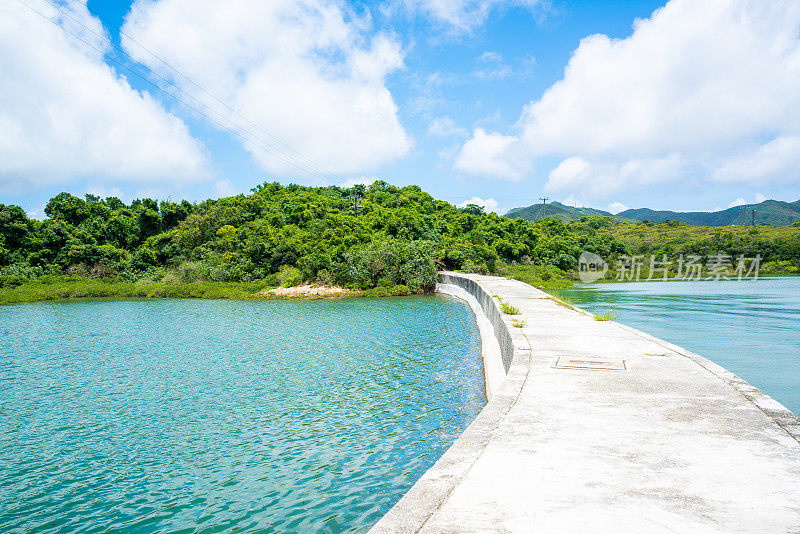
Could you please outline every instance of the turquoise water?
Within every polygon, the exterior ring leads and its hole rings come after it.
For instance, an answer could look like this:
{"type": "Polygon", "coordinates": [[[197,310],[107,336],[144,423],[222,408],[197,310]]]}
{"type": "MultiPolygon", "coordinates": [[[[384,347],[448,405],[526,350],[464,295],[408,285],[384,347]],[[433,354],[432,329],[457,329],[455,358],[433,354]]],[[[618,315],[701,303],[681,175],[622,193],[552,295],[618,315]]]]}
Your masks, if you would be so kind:
{"type": "Polygon", "coordinates": [[[773,277],[747,281],[686,281],[586,284],[571,290],[553,292],[568,299],[578,306],[594,313],[604,313],[610,306],[618,321],[678,345],[706,357],[738,375],[786,406],[796,414],[800,414],[800,277],[773,277]]]}
{"type": "Polygon", "coordinates": [[[0,474],[0,532],[315,532],[364,531],[374,524],[443,452],[483,407],[484,397],[479,336],[471,311],[463,303],[441,295],[409,298],[302,301],[260,301],[132,300],[34,304],[0,307],[0,474]]]}

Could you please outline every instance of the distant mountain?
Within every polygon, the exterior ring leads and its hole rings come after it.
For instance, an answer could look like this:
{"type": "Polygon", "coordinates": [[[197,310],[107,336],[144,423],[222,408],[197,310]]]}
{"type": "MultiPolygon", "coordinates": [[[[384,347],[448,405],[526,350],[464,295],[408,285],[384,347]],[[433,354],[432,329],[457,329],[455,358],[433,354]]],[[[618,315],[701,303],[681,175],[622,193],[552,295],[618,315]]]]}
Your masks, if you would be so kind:
{"type": "Polygon", "coordinates": [[[512,218],[522,218],[530,220],[535,220],[547,217],[552,217],[566,222],[575,219],[585,216],[600,216],[609,217],[614,215],[609,212],[592,208],[576,207],[568,206],[556,201],[543,206],[542,204],[536,204],[526,207],[512,209],[504,216],[512,218]]]}
{"type": "MultiPolygon", "coordinates": [[[[760,203],[738,206],[715,212],[680,212],[665,210],[659,211],[646,208],[629,209],[614,215],[604,211],[590,208],[579,208],[567,206],[557,202],[547,205],[546,216],[568,221],[587,215],[610,216],[620,220],[627,220],[661,222],[668,219],[701,226],[718,226],[741,225],[745,223],[745,211],[748,225],[752,222],[753,210],[755,210],[755,224],[780,225],[789,225],[800,221],[800,200],[793,202],[767,200],[760,203]]],[[[509,211],[507,217],[519,217],[531,220],[542,219],[543,209],[541,203],[523,208],[516,208],[509,211]]]]}
{"type": "Polygon", "coordinates": [[[624,210],[616,216],[641,221],[646,220],[654,222],[661,222],[668,219],[684,222],[688,224],[706,226],[718,226],[741,225],[745,223],[745,212],[748,225],[753,221],[753,210],[755,210],[755,224],[788,225],[800,221],[800,200],[793,202],[767,200],[760,203],[738,206],[715,212],[689,212],[657,211],[645,208],[624,210]]]}

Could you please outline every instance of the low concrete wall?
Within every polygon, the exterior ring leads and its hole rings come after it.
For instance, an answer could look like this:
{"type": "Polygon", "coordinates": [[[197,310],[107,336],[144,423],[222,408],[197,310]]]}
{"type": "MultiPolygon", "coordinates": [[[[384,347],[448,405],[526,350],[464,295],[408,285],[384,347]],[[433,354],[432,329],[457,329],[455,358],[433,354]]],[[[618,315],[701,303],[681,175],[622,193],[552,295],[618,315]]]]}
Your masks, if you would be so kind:
{"type": "Polygon", "coordinates": [[[504,368],[507,373],[514,357],[514,342],[506,323],[495,299],[484,291],[475,281],[452,273],[445,272],[439,274],[439,284],[444,285],[450,285],[460,287],[475,298],[481,307],[482,311],[494,328],[494,334],[500,348],[504,368]]]}
{"type": "Polygon", "coordinates": [[[439,509],[456,486],[460,483],[483,452],[497,430],[500,422],[516,402],[524,385],[531,362],[531,346],[521,330],[511,328],[501,311],[497,300],[483,290],[477,283],[456,273],[445,272],[439,274],[439,281],[446,293],[453,294],[446,286],[459,288],[473,297],[480,307],[480,311],[491,325],[496,337],[505,374],[498,387],[492,386],[491,397],[484,408],[462,434],[443,455],[414,485],[390,511],[369,531],[374,534],[418,532],[429,518],[439,509]]]}
{"type": "Polygon", "coordinates": [[[485,397],[488,403],[497,394],[505,378],[507,370],[504,364],[502,351],[495,333],[495,327],[485,313],[482,306],[474,295],[457,285],[442,283],[437,283],[436,292],[449,295],[464,301],[470,306],[475,316],[481,341],[481,356],[483,367],[485,397]]]}

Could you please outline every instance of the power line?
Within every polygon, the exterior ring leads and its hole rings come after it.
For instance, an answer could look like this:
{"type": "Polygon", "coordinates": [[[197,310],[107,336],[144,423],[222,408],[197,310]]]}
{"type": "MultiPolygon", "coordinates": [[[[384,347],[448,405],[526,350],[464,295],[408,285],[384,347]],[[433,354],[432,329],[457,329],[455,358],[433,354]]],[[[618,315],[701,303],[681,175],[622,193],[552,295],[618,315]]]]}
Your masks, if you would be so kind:
{"type": "MultiPolygon", "coordinates": [[[[258,124],[249,119],[240,113],[234,108],[200,85],[192,79],[145,46],[137,41],[120,27],[114,24],[101,15],[97,13],[93,14],[108,26],[115,29],[120,34],[145,51],[182,78],[249,124],[261,131],[268,137],[280,144],[310,164],[315,166],[336,179],[336,174],[310,159],[279,138],[273,135],[258,124]]],[[[63,13],[72,18],[69,14],[60,9],[58,5],[53,4],[52,0],[45,0],[63,13]]],[[[123,50],[112,43],[110,43],[113,47],[128,56],[123,50]]],[[[164,80],[168,83],[173,84],[167,80],[164,80]]],[[[98,36],[104,39],[106,37],[98,36]]],[[[152,69],[147,69],[153,72],[152,69]]]]}
{"type": "MultiPolygon", "coordinates": [[[[291,156],[215,110],[145,65],[142,65],[147,71],[196,102],[234,127],[226,126],[172,93],[165,93],[207,119],[221,128],[235,135],[247,143],[251,143],[265,152],[270,153],[285,163],[328,181],[344,181],[329,171],[321,172],[291,156]],[[248,139],[233,128],[241,130],[252,138],[248,139]],[[263,144],[256,143],[254,139],[263,144]],[[273,150],[268,150],[265,146],[273,150]]],[[[91,48],[105,56],[106,53],[22,0],[17,1],[43,18],[91,48]]],[[[128,55],[123,50],[104,36],[100,35],[49,0],[44,0],[50,5],[91,33],[124,55],[128,55]]],[[[159,90],[163,90],[154,82],[148,79],[129,66],[109,56],[108,60],[159,90]]],[[[198,84],[191,82],[195,85],[240,116],[235,110],[203,89],[198,84]]],[[[314,166],[314,162],[291,148],[314,166]]],[[[271,134],[265,131],[267,135],[274,138],[271,134]]],[[[170,66],[175,72],[179,71],[170,66]]],[[[187,76],[180,74],[188,80],[187,76]]],[[[254,123],[245,118],[249,122],[254,123]]]]}

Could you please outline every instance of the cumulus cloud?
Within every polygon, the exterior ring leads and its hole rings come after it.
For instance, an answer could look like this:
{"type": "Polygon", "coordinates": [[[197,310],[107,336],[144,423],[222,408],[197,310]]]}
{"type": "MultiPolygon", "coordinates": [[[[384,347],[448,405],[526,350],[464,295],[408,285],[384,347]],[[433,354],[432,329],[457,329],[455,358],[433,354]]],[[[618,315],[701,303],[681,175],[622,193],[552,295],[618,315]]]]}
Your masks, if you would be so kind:
{"type": "Polygon", "coordinates": [[[376,168],[408,153],[412,142],[397,118],[397,107],[384,81],[387,75],[403,67],[403,53],[397,41],[382,33],[368,38],[365,29],[369,22],[349,16],[334,0],[233,0],[225,3],[212,0],[135,0],[123,31],[259,127],[246,123],[135,44],[131,39],[123,38],[123,45],[132,57],[173,81],[205,103],[210,110],[238,123],[261,139],[243,143],[263,169],[282,176],[303,176],[308,169],[298,169],[298,159],[307,166],[336,173],[354,173],[376,168]],[[263,141],[268,141],[279,150],[262,150],[263,141]],[[258,128],[263,128],[285,144],[276,143],[258,128]]]}
{"type": "Polygon", "coordinates": [[[579,191],[593,198],[603,198],[632,186],[640,187],[667,181],[680,173],[687,172],[685,164],[680,156],[673,154],[660,158],[637,158],[626,160],[620,160],[597,158],[587,159],[577,156],[570,157],[563,160],[549,173],[545,188],[547,192],[570,191],[579,191]]]}
{"type": "MultiPolygon", "coordinates": [[[[600,196],[661,181],[697,179],[755,184],[800,179],[797,173],[786,172],[800,161],[800,4],[787,0],[766,3],[743,0],[697,2],[693,0],[672,0],[646,20],[637,20],[632,36],[620,40],[597,34],[582,40],[565,69],[564,78],[526,106],[512,133],[500,135],[504,146],[486,154],[494,168],[507,164],[509,173],[523,161],[519,155],[527,154],[528,164],[543,156],[562,157],[562,162],[551,174],[547,187],[555,189],[583,187],[600,196]]],[[[467,141],[462,151],[476,142],[477,136],[467,141]]]]}
{"type": "Polygon", "coordinates": [[[505,179],[514,181],[520,179],[527,168],[523,161],[515,161],[509,148],[516,141],[515,137],[493,132],[488,132],[481,128],[476,128],[471,137],[462,147],[456,157],[454,164],[455,168],[470,174],[494,178],[505,179]]]}
{"type": "Polygon", "coordinates": [[[542,5],[542,0],[398,0],[393,4],[400,5],[407,13],[424,15],[434,21],[434,23],[444,27],[453,32],[470,32],[485,22],[492,11],[509,7],[521,7],[534,10],[542,5]]]}
{"type": "Polygon", "coordinates": [[[743,198],[739,197],[728,205],[728,209],[729,208],[740,206],[747,204],[746,200],[743,198]]]}
{"type": "Polygon", "coordinates": [[[469,199],[464,201],[457,206],[463,208],[471,204],[479,206],[483,208],[487,212],[491,212],[498,213],[498,203],[495,199],[491,198],[484,199],[474,196],[469,199]]]}
{"type": "Polygon", "coordinates": [[[450,118],[445,116],[443,117],[435,118],[428,124],[428,134],[438,137],[461,136],[465,135],[469,132],[464,128],[460,127],[450,118]]]}
{"type": "Polygon", "coordinates": [[[28,0],[34,8],[93,46],[95,50],[18,2],[1,2],[0,7],[0,162],[0,189],[14,192],[50,184],[66,184],[87,177],[98,183],[120,182],[151,183],[169,181],[174,184],[206,178],[209,172],[203,146],[191,136],[183,122],[163,109],[148,93],[132,89],[125,79],[103,62],[103,55],[109,45],[92,33],[104,35],[101,23],[89,13],[84,2],[71,0],[62,5],[73,18],[93,31],[89,31],[42,0],[28,0]]]}
{"type": "Polygon", "coordinates": [[[381,180],[377,177],[363,176],[358,177],[350,178],[341,183],[341,187],[348,189],[353,187],[357,185],[369,186],[373,184],[376,180],[381,180]]]}
{"type": "Polygon", "coordinates": [[[628,206],[620,202],[613,202],[607,206],[607,211],[613,214],[617,214],[630,208],[628,206]]]}
{"type": "Polygon", "coordinates": [[[714,180],[722,182],[735,182],[759,184],[797,181],[800,167],[800,136],[780,136],[762,145],[750,149],[744,155],[732,157],[721,165],[712,176],[714,180]]]}

